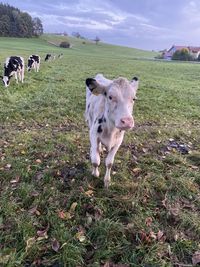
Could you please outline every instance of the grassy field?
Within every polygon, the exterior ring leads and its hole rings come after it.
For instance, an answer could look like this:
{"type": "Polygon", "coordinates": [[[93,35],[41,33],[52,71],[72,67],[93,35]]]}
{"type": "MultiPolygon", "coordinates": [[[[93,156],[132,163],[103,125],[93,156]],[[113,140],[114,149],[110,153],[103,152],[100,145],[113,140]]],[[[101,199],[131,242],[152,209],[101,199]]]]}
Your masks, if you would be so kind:
{"type": "Polygon", "coordinates": [[[9,88],[0,87],[0,202],[1,206],[0,219],[0,266],[35,266],[74,267],[83,266],[126,267],[131,266],[140,267],[173,267],[193,266],[198,260],[197,253],[200,249],[200,92],[199,88],[200,74],[200,64],[161,62],[143,59],[154,57],[155,53],[133,49],[102,44],[96,45],[90,42],[83,44],[82,40],[70,39],[73,45],[72,49],[61,49],[48,43],[57,41],[57,37],[45,36],[40,39],[20,39],[0,38],[0,70],[2,74],[5,57],[12,55],[23,55],[26,60],[31,53],[38,53],[42,58],[40,73],[25,73],[25,83],[16,85],[13,80],[9,88]],[[108,191],[104,190],[103,183],[104,163],[101,167],[101,178],[92,178],[89,156],[89,143],[88,130],[84,120],[85,96],[85,78],[92,77],[97,73],[102,73],[109,78],[139,76],[140,84],[134,110],[136,126],[134,130],[128,132],[123,143],[116,156],[112,177],[112,185],[108,191]],[[63,58],[46,63],[43,58],[47,52],[56,54],[63,53],[63,58]],[[188,150],[188,154],[180,153],[181,143],[188,150]]]}

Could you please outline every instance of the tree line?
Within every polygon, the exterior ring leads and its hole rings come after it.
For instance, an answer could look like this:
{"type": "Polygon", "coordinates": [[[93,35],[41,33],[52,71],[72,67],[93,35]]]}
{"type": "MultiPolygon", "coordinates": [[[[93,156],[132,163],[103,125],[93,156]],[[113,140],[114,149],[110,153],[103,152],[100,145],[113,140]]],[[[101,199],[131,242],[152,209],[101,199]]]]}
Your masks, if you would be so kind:
{"type": "Polygon", "coordinates": [[[11,6],[7,4],[4,4],[0,3],[0,36],[11,37],[28,37],[39,36],[44,33],[43,32],[43,26],[41,20],[38,18],[33,18],[26,12],[22,12],[17,8],[11,6]]]}

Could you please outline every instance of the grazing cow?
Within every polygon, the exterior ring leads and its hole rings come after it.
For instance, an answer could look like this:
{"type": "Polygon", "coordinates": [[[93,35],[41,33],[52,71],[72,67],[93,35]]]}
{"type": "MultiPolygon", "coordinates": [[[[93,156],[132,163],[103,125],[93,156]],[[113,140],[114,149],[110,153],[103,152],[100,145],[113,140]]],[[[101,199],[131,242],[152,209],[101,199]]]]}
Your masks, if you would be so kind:
{"type": "Polygon", "coordinates": [[[91,149],[90,154],[93,167],[92,174],[97,177],[99,176],[98,166],[100,165],[100,159],[101,143],[107,148],[108,154],[105,161],[106,167],[106,173],[104,179],[104,184],[107,189],[110,184],[110,176],[111,168],[113,164],[115,155],[122,143],[125,131],[134,127],[134,120],[132,114],[134,102],[136,98],[136,94],[138,86],[138,78],[134,77],[131,81],[121,77],[114,80],[107,80],[102,74],[98,74],[95,79],[91,78],[86,79],[86,110],[85,114],[90,130],[90,137],[91,149]]]}
{"type": "Polygon", "coordinates": [[[28,64],[27,71],[29,71],[33,68],[35,71],[36,72],[40,71],[39,70],[40,64],[40,56],[36,55],[30,55],[28,60],[28,64]]]}
{"type": "Polygon", "coordinates": [[[63,57],[63,53],[62,53],[58,55],[58,58],[62,58],[63,57]]]}
{"type": "Polygon", "coordinates": [[[10,80],[13,75],[15,75],[16,82],[18,83],[18,78],[19,76],[19,80],[23,83],[24,77],[24,61],[23,57],[17,56],[12,56],[7,58],[5,63],[4,64],[4,76],[0,76],[2,79],[5,86],[6,87],[8,87],[10,83],[10,80]]]}
{"type": "Polygon", "coordinates": [[[45,61],[47,61],[51,59],[52,57],[52,55],[50,54],[46,54],[45,61]]]}

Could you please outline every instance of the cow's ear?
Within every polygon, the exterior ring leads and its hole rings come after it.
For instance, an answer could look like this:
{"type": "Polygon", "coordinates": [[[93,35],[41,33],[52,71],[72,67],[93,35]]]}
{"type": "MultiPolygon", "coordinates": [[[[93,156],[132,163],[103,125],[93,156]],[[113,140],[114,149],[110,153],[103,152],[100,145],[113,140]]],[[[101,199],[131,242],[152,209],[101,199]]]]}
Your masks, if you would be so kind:
{"type": "Polygon", "coordinates": [[[89,89],[92,93],[96,95],[103,94],[105,93],[106,89],[107,88],[103,85],[102,85],[95,80],[96,79],[91,78],[87,78],[86,80],[86,84],[89,89]]]}
{"type": "Polygon", "coordinates": [[[139,79],[137,77],[133,77],[133,80],[132,78],[131,83],[134,87],[136,91],[137,91],[139,83],[139,79]]]}

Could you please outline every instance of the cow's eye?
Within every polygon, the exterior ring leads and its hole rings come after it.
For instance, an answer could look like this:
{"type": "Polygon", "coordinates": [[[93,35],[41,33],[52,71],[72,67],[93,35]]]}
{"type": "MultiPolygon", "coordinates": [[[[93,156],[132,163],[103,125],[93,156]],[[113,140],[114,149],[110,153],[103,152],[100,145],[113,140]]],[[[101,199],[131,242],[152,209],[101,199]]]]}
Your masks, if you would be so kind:
{"type": "Polygon", "coordinates": [[[112,100],[112,96],[109,96],[109,99],[112,100]]]}
{"type": "Polygon", "coordinates": [[[133,98],[133,101],[137,100],[135,99],[137,98],[133,98]]]}

